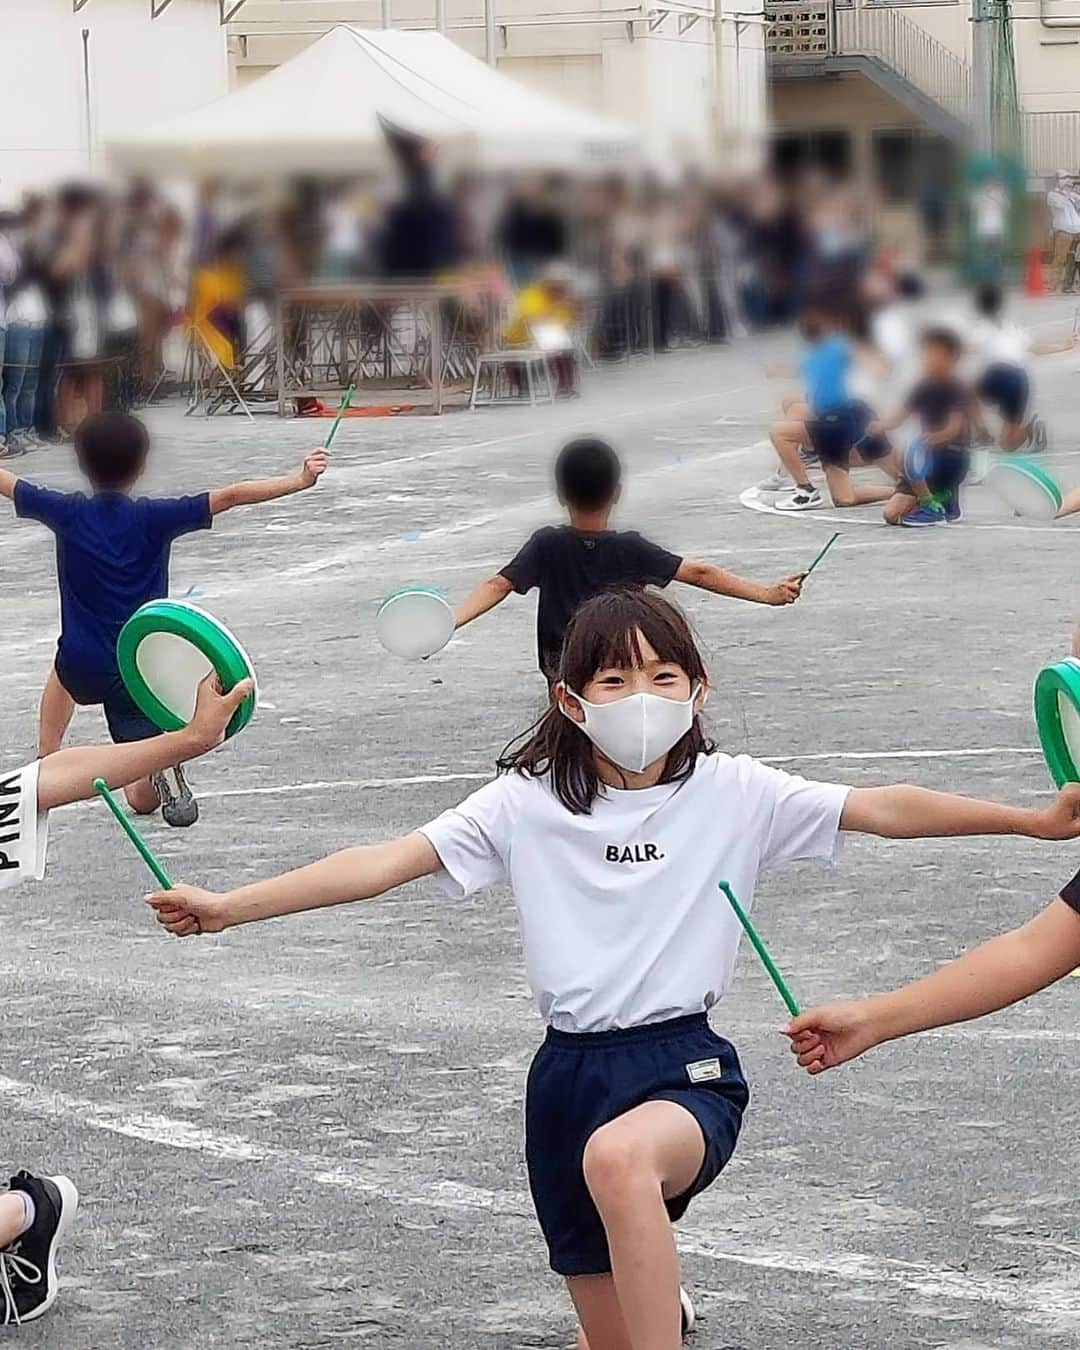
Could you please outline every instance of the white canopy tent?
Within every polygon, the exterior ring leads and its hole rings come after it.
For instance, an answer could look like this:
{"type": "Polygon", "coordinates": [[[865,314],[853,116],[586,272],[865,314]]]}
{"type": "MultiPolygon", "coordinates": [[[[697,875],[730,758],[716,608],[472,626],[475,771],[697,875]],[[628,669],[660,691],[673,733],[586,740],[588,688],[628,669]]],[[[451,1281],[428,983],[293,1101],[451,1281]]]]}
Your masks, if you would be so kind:
{"type": "Polygon", "coordinates": [[[339,25],[287,62],[249,85],[193,112],[130,132],[109,142],[109,162],[118,169],[161,177],[187,176],[250,179],[296,174],[345,176],[383,168],[389,160],[380,118],[407,132],[437,141],[452,165],[495,170],[602,170],[634,160],[638,141],[634,130],[528,89],[465,52],[444,36],[433,31],[361,30],[339,25]]]}

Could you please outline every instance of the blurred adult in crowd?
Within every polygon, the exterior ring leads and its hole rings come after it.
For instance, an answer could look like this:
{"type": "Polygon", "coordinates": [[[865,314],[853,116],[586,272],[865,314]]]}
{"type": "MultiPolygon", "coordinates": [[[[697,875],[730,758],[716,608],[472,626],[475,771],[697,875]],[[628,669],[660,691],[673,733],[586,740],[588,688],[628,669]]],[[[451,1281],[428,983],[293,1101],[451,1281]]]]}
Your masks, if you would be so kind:
{"type": "Polygon", "coordinates": [[[27,197],[19,214],[10,218],[6,230],[0,227],[0,254],[6,244],[8,252],[7,265],[0,264],[0,269],[9,279],[0,286],[0,308],[6,317],[0,317],[0,401],[0,455],[35,448],[39,443],[33,431],[34,405],[47,311],[45,299],[38,275],[37,243],[44,214],[44,199],[37,195],[27,197]]]}
{"type": "Polygon", "coordinates": [[[162,343],[168,318],[170,286],[165,257],[165,242],[162,229],[164,208],[148,184],[139,182],[132,187],[128,198],[126,217],[119,242],[120,274],[124,288],[133,303],[137,322],[138,374],[143,388],[148,391],[156,385],[162,366],[162,343]]]}
{"type": "Polygon", "coordinates": [[[433,277],[458,263],[460,255],[455,214],[450,200],[439,188],[435,174],[436,146],[384,123],[384,133],[396,160],[403,183],[401,194],[390,205],[384,218],[379,250],[381,274],[386,277],[433,277]]]}
{"type": "Polygon", "coordinates": [[[652,294],[655,351],[662,353],[669,350],[678,327],[685,327],[687,300],[684,286],[687,260],[686,220],[677,195],[673,190],[651,185],[647,192],[645,208],[647,264],[652,294]]]}
{"type": "Polygon", "coordinates": [[[505,260],[513,282],[519,286],[530,283],[549,263],[568,257],[568,238],[564,217],[557,203],[561,194],[560,186],[556,181],[547,185],[535,178],[527,178],[512,189],[496,231],[496,245],[505,260]]]}
{"type": "Polygon", "coordinates": [[[35,407],[35,426],[41,439],[54,440],[71,432],[81,412],[101,410],[104,388],[101,367],[101,308],[98,290],[102,229],[97,192],[81,184],[67,184],[57,192],[55,215],[44,236],[40,275],[48,311],[35,407]]]}
{"type": "Polygon", "coordinates": [[[1077,268],[1076,251],[1080,241],[1080,204],[1073,190],[1074,183],[1067,172],[1062,170],[1058,172],[1047,194],[1047,201],[1052,239],[1051,272],[1050,285],[1053,290],[1063,292],[1071,288],[1075,280],[1077,268]]]}

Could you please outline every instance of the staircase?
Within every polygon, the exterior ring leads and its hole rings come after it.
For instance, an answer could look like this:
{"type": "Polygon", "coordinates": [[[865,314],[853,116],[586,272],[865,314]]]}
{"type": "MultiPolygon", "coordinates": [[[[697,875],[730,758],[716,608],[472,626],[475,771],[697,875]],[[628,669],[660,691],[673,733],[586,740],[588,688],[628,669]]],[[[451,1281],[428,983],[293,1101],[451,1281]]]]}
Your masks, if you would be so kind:
{"type": "Polygon", "coordinates": [[[968,142],[972,103],[972,72],[970,64],[893,7],[838,6],[805,0],[789,4],[766,0],[766,52],[772,79],[813,78],[823,75],[857,73],[865,76],[936,131],[958,145],[968,142]]]}

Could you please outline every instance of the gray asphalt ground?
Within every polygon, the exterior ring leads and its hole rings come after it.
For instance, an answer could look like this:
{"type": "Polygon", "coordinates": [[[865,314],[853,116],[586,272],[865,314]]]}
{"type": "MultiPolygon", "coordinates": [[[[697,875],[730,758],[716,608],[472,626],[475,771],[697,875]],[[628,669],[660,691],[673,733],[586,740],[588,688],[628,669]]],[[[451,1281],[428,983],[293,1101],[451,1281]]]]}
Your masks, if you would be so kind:
{"type": "MultiPolygon", "coordinates": [[[[903,779],[1032,805],[1048,800],[1049,776],[1037,751],[1029,695],[1038,668],[1066,653],[1077,610],[1079,527],[1021,524],[973,488],[967,523],[936,532],[886,531],[870,511],[777,517],[744,510],[737,493],[769,468],[762,429],[785,385],[764,382],[762,364],[791,343],[687,352],[593,375],[583,401],[550,409],[347,422],[325,482],[305,496],[231,515],[175,547],[172,590],[212,609],[241,635],[258,667],[265,702],[249,730],[191,771],[204,814],[186,834],[151,821],[146,832],[174,876],[220,888],[421,824],[483,781],[504,742],[533,718],[544,690],[533,663],[534,602],[513,598],[427,664],[399,664],[375,645],[376,602],[402,581],[428,580],[456,596],[506,561],[533,528],[557,515],[548,482],[553,452],[570,431],[599,430],[622,448],[630,477],[621,518],[673,549],[768,580],[806,565],[839,516],[844,535],[794,610],[772,611],[677,588],[712,658],[712,727],[723,748],[770,757],[810,775],[865,785],[903,779]]],[[[64,1350],[373,1346],[431,1350],[558,1350],[574,1340],[568,1299],[547,1265],[527,1196],[520,1138],[524,1074],[542,1029],[525,987],[513,906],[501,889],[455,907],[426,883],[384,900],[180,944],[164,937],[140,902],[148,877],[101,806],[84,805],[53,818],[48,881],[0,896],[0,1155],[9,1165],[70,1173],[83,1193],[78,1225],[62,1261],[64,1292],[52,1316],[11,1336],[13,1344],[64,1350]]],[[[699,1350],[1062,1347],[1080,1338],[1080,1211],[1075,1184],[1078,980],[987,1022],[896,1045],[818,1081],[797,1074],[779,1031],[784,1009],[747,948],[735,988],[712,1020],[739,1048],[755,1094],[735,1161],[681,1227],[686,1276],[702,1315],[699,1350]]],[[[892,844],[854,838],[838,869],[790,868],[761,885],[755,914],[803,1002],[879,989],[913,977],[1045,904],[1080,863],[1080,849],[1004,839],[892,844]]],[[[58,623],[50,542],[36,525],[0,523],[4,698],[0,764],[32,757],[37,701],[58,623]]],[[[291,468],[327,424],[183,417],[177,405],[154,410],[153,490],[185,491],[291,468]]],[[[1054,431],[1049,461],[1068,485],[1080,481],[1078,354],[1038,363],[1039,399],[1054,431]]],[[[30,455],[14,467],[58,487],[76,481],[64,450],[30,455]]],[[[1071,330],[1073,304],[1049,300],[1027,311],[1044,336],[1071,330]]],[[[100,715],[81,712],[72,733],[79,744],[103,738],[100,715]]]]}

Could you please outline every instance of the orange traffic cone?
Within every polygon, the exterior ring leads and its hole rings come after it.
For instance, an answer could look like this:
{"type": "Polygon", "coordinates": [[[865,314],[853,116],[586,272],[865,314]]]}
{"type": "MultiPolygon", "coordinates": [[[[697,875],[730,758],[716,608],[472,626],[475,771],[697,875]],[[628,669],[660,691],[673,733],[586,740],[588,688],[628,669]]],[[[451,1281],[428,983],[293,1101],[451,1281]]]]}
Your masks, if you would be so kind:
{"type": "Polygon", "coordinates": [[[1047,296],[1047,287],[1043,268],[1042,251],[1038,246],[1033,246],[1027,253],[1025,266],[1024,285],[1025,295],[1030,298],[1041,298],[1047,296]]]}

